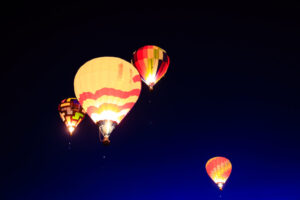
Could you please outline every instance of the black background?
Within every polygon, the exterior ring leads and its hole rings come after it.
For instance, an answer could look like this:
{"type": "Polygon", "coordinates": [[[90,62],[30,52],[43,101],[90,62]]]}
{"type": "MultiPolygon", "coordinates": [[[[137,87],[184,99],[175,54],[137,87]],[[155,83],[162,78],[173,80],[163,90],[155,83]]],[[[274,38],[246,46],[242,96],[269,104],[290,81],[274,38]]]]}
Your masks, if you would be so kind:
{"type": "Polygon", "coordinates": [[[2,199],[159,199],[216,199],[218,194],[217,188],[205,173],[205,162],[213,156],[225,156],[231,160],[233,167],[232,174],[224,188],[223,199],[300,199],[298,189],[300,176],[299,121],[300,84],[299,55],[300,16],[298,4],[217,3],[213,5],[203,4],[144,2],[137,4],[110,2],[93,4],[85,3],[12,3],[2,8],[1,14],[2,28],[1,34],[2,58],[1,70],[2,100],[2,158],[3,176],[1,190],[2,199]],[[150,93],[145,84],[137,104],[111,135],[112,146],[105,147],[98,141],[98,129],[87,116],[79,126],[72,139],[72,149],[68,150],[68,137],[57,111],[57,106],[62,99],[74,96],[73,79],[79,67],[90,59],[102,56],[117,56],[129,61],[135,49],[148,44],[153,44],[161,47],[167,51],[171,61],[167,74],[150,93]]]}

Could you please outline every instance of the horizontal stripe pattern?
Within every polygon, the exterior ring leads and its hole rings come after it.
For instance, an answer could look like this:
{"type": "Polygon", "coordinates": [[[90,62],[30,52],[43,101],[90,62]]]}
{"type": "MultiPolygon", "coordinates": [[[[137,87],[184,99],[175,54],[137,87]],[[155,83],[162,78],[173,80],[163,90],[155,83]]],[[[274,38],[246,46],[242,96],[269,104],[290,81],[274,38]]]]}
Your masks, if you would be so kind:
{"type": "Polygon", "coordinates": [[[80,99],[81,103],[86,110],[88,115],[94,117],[91,117],[94,122],[101,120],[112,120],[118,123],[120,122],[134,105],[138,98],[140,93],[140,89],[134,89],[130,91],[126,92],[109,88],[102,88],[94,94],[90,93],[81,94],[80,99]],[[107,115],[107,113],[115,113],[113,114],[107,115]],[[126,110],[126,112],[123,111],[126,110]]]}
{"type": "Polygon", "coordinates": [[[133,65],[119,58],[111,57],[101,57],[89,61],[80,68],[77,73],[74,80],[74,87],[75,93],[78,98],[80,103],[94,122],[96,123],[100,120],[109,120],[116,121],[118,124],[122,120],[134,105],[136,101],[137,101],[141,91],[141,79],[138,72],[133,65]]]}
{"type": "Polygon", "coordinates": [[[131,109],[134,105],[134,103],[132,102],[128,102],[130,103],[127,103],[121,106],[118,106],[114,104],[109,103],[105,103],[98,107],[92,106],[91,106],[87,109],[87,113],[91,114],[94,113],[101,114],[101,112],[108,110],[112,111],[116,113],[121,112],[123,110],[127,109],[131,109]]]}
{"type": "Polygon", "coordinates": [[[103,96],[110,96],[117,97],[123,99],[125,99],[129,97],[134,96],[138,97],[140,93],[140,89],[134,89],[130,91],[125,91],[119,90],[112,88],[102,88],[99,90],[95,92],[97,93],[93,94],[92,92],[84,92],[79,95],[79,101],[83,106],[83,102],[88,99],[93,99],[95,100],[100,98],[103,96]]]}
{"type": "Polygon", "coordinates": [[[96,99],[87,99],[83,102],[83,106],[88,108],[89,107],[91,106],[98,107],[102,106],[103,103],[109,100],[109,102],[118,106],[121,106],[129,102],[136,102],[138,98],[138,96],[131,96],[127,98],[122,99],[122,98],[117,97],[113,96],[104,95],[96,99]]]}

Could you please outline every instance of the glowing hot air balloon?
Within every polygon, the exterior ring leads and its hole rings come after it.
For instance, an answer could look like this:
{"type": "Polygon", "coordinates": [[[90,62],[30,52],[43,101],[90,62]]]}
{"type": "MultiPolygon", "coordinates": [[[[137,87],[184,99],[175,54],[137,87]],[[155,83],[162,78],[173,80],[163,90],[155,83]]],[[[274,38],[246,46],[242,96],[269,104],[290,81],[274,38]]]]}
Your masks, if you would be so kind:
{"type": "Polygon", "coordinates": [[[58,110],[61,118],[67,127],[70,134],[71,135],[80,122],[81,122],[85,115],[85,113],[83,110],[83,109],[79,103],[76,98],[69,98],[62,100],[58,107],[58,110]]]}
{"type": "Polygon", "coordinates": [[[208,162],[206,164],[206,170],[211,179],[217,184],[220,190],[222,190],[223,186],[229,177],[232,170],[232,166],[230,162],[227,158],[223,157],[215,157],[208,160],[208,162]]]}
{"type": "Polygon", "coordinates": [[[150,88],[150,90],[152,90],[154,85],[165,75],[169,66],[170,60],[165,50],[161,49],[162,48],[152,45],[148,45],[138,49],[137,51],[133,53],[133,58],[131,62],[133,63],[133,64],[137,69],[142,79],[150,88]]]}
{"type": "MultiPolygon", "coordinates": [[[[103,135],[103,144],[110,144],[109,137],[114,128],[118,125],[135,104],[140,94],[141,88],[141,81],[138,72],[132,64],[122,59],[114,57],[99,57],[86,62],[78,71],[74,80],[74,88],[76,96],[82,106],[93,121],[98,125],[100,133],[103,135]]],[[[102,138],[100,134],[100,139],[102,138]]]]}

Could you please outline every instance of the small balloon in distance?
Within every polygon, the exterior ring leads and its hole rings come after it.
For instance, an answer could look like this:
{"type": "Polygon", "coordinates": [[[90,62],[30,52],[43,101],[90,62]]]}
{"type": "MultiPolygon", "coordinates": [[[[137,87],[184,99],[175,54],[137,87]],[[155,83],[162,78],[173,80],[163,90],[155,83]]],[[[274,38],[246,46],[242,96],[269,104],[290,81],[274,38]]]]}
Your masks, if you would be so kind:
{"type": "Polygon", "coordinates": [[[216,183],[220,190],[222,190],[224,185],[229,177],[231,173],[232,169],[232,165],[230,161],[227,158],[223,157],[216,157],[209,159],[206,164],[206,170],[211,179],[216,183]]]}
{"type": "Polygon", "coordinates": [[[83,119],[85,115],[85,113],[79,102],[78,102],[76,98],[69,98],[62,100],[58,107],[58,110],[61,118],[67,128],[70,135],[72,135],[76,128],[80,123],[83,119]]]}

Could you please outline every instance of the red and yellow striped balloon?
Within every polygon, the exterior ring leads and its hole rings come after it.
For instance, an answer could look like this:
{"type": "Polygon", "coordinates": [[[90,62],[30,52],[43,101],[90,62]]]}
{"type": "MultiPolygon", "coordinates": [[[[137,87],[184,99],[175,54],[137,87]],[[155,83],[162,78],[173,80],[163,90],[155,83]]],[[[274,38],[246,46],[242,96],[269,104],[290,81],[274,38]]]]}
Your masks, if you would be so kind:
{"type": "Polygon", "coordinates": [[[141,81],[138,72],[132,64],[122,59],[114,57],[99,57],[86,62],[78,71],[74,80],[74,88],[76,96],[82,106],[90,117],[99,127],[99,129],[104,138],[104,143],[109,143],[109,137],[112,131],[122,120],[134,105],[139,98],[141,87],[141,81]]]}
{"type": "Polygon", "coordinates": [[[215,157],[208,160],[208,162],[206,164],[206,170],[211,179],[217,184],[220,190],[222,190],[223,186],[229,177],[231,173],[232,169],[232,167],[231,163],[227,158],[223,157],[215,157]]]}
{"type": "Polygon", "coordinates": [[[148,45],[138,49],[137,51],[133,53],[133,57],[132,62],[133,64],[137,69],[142,79],[150,88],[152,90],[154,85],[165,75],[169,66],[170,60],[165,50],[164,50],[159,47],[152,45],[148,45]]]}

